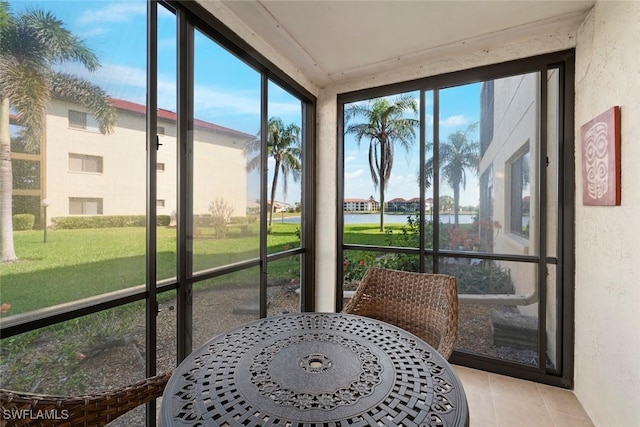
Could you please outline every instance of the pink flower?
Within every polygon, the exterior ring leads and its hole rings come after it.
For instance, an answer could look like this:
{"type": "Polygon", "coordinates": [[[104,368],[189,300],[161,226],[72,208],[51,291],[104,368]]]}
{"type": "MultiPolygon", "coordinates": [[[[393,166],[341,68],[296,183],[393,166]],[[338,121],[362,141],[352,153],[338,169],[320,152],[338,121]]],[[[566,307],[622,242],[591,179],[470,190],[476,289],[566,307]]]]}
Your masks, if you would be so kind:
{"type": "Polygon", "coordinates": [[[364,266],[365,265],[365,261],[364,260],[360,260],[359,263],[360,266],[364,266]]]}
{"type": "Polygon", "coordinates": [[[346,259],[343,263],[343,266],[346,267],[350,264],[349,263],[346,259]]]}
{"type": "Polygon", "coordinates": [[[0,305],[0,313],[5,313],[9,311],[11,307],[11,304],[5,303],[4,303],[0,305]]]}
{"type": "Polygon", "coordinates": [[[289,283],[291,284],[289,285],[295,285],[296,283],[296,279],[294,278],[292,278],[289,283]]]}

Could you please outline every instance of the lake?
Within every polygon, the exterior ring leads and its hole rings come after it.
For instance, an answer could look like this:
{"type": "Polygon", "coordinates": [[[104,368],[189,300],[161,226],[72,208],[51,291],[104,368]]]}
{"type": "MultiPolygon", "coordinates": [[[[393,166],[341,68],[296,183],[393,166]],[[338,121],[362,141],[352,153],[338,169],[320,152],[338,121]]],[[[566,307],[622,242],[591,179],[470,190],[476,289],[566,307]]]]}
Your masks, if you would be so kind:
{"type": "MultiPolygon", "coordinates": [[[[380,217],[378,213],[371,213],[369,214],[344,214],[344,224],[379,224],[380,217]]],[[[408,215],[404,214],[384,214],[384,220],[385,224],[393,224],[393,223],[406,225],[408,215]]],[[[459,214],[459,224],[472,224],[475,218],[475,214],[459,214]]],[[[300,223],[300,217],[291,217],[279,218],[274,213],[273,222],[287,222],[300,223]]],[[[439,219],[441,223],[450,223],[452,224],[456,221],[454,215],[450,214],[440,214],[439,219]]]]}

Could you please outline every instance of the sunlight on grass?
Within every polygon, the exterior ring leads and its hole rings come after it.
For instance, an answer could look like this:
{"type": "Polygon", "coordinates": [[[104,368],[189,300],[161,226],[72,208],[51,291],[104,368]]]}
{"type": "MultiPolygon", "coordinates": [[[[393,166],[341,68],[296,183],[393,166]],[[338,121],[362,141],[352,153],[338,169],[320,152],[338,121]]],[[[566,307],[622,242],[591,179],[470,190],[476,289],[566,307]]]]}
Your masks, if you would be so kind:
{"type": "MultiPolygon", "coordinates": [[[[15,232],[15,245],[20,261],[2,265],[2,291],[0,295],[0,302],[12,305],[2,316],[15,314],[144,284],[145,280],[145,229],[141,227],[68,230],[50,230],[45,244],[41,231],[25,231],[15,232]]],[[[207,238],[210,230],[200,229],[201,237],[194,239],[194,245],[197,249],[194,258],[194,270],[222,266],[241,259],[250,259],[258,257],[256,243],[258,231],[257,227],[242,234],[239,228],[231,227],[226,239],[207,238]]],[[[296,232],[299,224],[274,224],[269,239],[269,254],[300,246],[296,232]]],[[[157,243],[158,260],[176,260],[176,230],[171,228],[158,228],[157,243]]],[[[163,278],[175,276],[175,262],[158,262],[158,277],[163,278]]]]}

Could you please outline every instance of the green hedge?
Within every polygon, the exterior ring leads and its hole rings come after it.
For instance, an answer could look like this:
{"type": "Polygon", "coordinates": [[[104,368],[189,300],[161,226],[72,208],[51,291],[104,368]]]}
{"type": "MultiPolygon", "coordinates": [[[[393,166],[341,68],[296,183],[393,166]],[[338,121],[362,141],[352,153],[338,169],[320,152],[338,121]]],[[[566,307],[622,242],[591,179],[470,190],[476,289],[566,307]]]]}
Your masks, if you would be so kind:
{"type": "Polygon", "coordinates": [[[33,229],[35,221],[35,216],[32,214],[14,214],[13,217],[13,230],[20,231],[33,229]]]}
{"type": "MultiPolygon", "coordinates": [[[[144,227],[146,224],[146,216],[142,215],[115,215],[111,216],[89,216],[67,217],[56,217],[52,218],[53,229],[76,229],[99,228],[135,227],[144,227]]],[[[158,226],[168,226],[170,223],[170,215],[158,215],[157,220],[158,226]]]]}

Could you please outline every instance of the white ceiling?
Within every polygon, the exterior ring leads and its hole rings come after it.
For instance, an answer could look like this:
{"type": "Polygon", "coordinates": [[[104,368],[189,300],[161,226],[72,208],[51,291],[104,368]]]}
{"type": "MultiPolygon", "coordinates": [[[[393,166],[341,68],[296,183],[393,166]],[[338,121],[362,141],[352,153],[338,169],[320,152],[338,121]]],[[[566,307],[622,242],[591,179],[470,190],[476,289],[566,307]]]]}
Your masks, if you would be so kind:
{"type": "MultiPolygon", "coordinates": [[[[412,65],[438,55],[451,54],[499,45],[529,34],[561,29],[574,31],[595,1],[554,1],[532,0],[508,1],[431,1],[307,0],[221,0],[223,4],[257,35],[286,57],[312,81],[319,86],[360,78],[399,67],[412,65]]],[[[199,0],[206,8],[208,0],[199,0]]]]}

